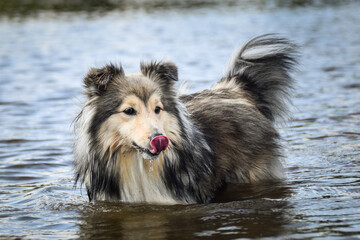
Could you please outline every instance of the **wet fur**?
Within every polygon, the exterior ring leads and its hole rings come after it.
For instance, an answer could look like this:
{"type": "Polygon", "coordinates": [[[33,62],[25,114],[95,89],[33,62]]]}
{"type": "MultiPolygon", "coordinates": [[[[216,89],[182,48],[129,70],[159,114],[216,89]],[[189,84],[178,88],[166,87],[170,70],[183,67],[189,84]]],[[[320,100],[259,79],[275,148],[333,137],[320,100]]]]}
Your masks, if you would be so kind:
{"type": "Polygon", "coordinates": [[[217,192],[228,183],[248,183],[279,180],[284,177],[283,168],[280,161],[281,153],[279,135],[274,126],[275,122],[287,113],[286,103],[292,80],[289,74],[296,62],[296,46],[285,39],[272,35],[264,35],[251,40],[235,53],[223,78],[209,89],[192,94],[178,96],[173,84],[178,80],[177,68],[172,62],[159,62],[141,63],[141,73],[126,75],[121,66],[110,65],[97,69],[91,69],[84,80],[87,100],[75,122],[76,139],[74,148],[76,180],[86,185],[89,200],[119,200],[127,202],[142,202],[171,204],[184,203],[205,203],[211,201],[217,192]],[[160,132],[169,138],[169,147],[156,158],[138,150],[147,147],[150,134],[160,132]],[[129,118],[121,111],[129,104],[140,109],[136,119],[129,118]],[[155,115],[152,110],[156,104],[161,104],[162,108],[161,114],[155,115]]]}

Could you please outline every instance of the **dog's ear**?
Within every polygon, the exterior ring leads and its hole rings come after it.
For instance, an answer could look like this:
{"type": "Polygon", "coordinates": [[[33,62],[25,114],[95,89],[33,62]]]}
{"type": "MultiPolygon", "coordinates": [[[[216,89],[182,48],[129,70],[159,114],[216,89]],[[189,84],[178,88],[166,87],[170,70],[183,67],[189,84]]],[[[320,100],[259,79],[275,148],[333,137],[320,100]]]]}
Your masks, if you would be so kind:
{"type": "Polygon", "coordinates": [[[118,67],[112,64],[109,64],[102,68],[91,68],[88,73],[86,77],[84,79],[84,84],[87,91],[88,92],[86,92],[89,98],[102,95],[107,89],[108,85],[112,81],[116,78],[123,78],[124,76],[124,72],[122,67],[120,66],[118,67]]]}
{"type": "Polygon", "coordinates": [[[178,70],[175,64],[171,62],[157,62],[153,61],[149,63],[144,63],[142,62],[140,66],[142,74],[146,76],[159,83],[162,87],[173,86],[173,85],[178,79],[178,70]]]}

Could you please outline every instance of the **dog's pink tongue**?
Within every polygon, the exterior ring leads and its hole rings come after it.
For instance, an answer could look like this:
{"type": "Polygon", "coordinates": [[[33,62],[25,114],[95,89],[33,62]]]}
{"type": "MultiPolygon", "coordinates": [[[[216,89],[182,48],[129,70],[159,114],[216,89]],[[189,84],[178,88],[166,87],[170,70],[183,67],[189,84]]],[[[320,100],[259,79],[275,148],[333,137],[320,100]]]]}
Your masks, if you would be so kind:
{"type": "Polygon", "coordinates": [[[150,144],[152,148],[148,150],[153,154],[155,154],[165,150],[168,146],[169,142],[168,138],[166,136],[160,135],[161,136],[157,136],[151,140],[150,144]]]}

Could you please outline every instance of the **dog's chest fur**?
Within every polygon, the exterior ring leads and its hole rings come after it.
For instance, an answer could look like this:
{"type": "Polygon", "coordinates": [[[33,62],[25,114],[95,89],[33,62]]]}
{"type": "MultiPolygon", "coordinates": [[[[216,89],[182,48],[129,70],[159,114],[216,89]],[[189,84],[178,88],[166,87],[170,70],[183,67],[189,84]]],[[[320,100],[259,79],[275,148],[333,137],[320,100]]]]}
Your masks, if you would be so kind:
{"type": "Polygon", "coordinates": [[[160,166],[163,159],[148,160],[144,160],[139,152],[135,152],[124,157],[123,155],[121,161],[125,163],[122,169],[120,189],[121,200],[127,202],[146,202],[151,203],[174,204],[178,203],[171,195],[165,185],[164,181],[162,181],[161,174],[162,170],[160,166]]]}

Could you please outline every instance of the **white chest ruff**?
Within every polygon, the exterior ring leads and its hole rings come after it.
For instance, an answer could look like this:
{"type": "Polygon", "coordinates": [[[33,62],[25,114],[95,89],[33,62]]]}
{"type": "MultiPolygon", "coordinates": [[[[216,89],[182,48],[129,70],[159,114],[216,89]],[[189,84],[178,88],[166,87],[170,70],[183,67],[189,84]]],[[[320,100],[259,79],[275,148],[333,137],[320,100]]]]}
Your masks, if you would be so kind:
{"type": "Polygon", "coordinates": [[[163,181],[157,172],[155,172],[159,170],[151,169],[157,167],[155,159],[153,163],[145,164],[145,162],[150,160],[143,160],[140,153],[133,154],[129,164],[126,169],[122,169],[123,175],[124,175],[121,179],[120,190],[121,200],[125,202],[144,202],[151,203],[170,204],[174,204],[178,203],[171,195],[167,189],[163,181]]]}

